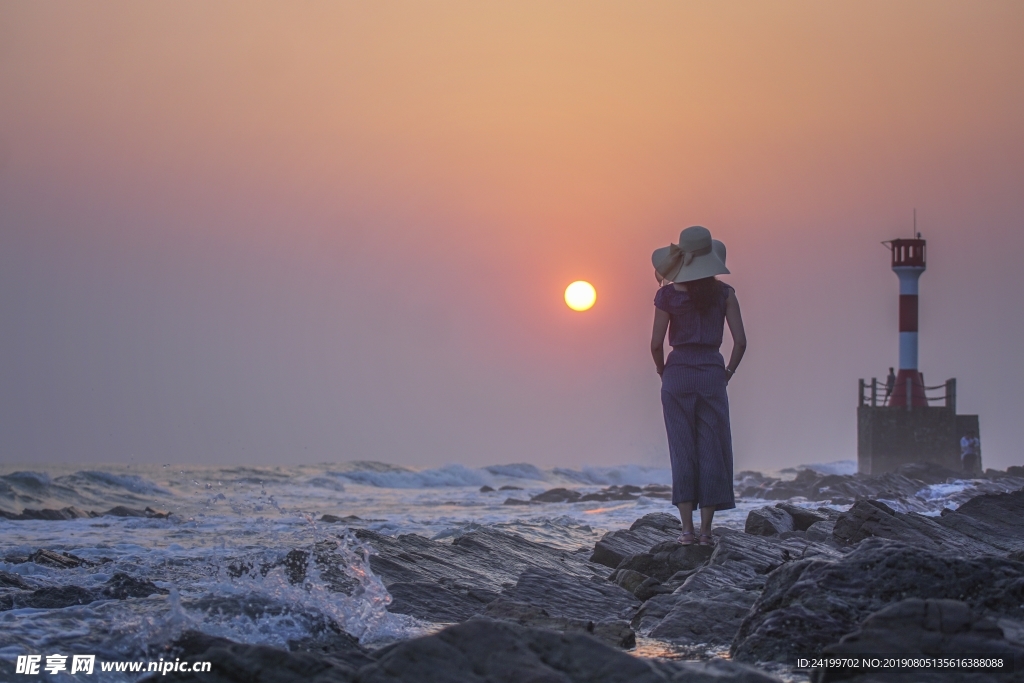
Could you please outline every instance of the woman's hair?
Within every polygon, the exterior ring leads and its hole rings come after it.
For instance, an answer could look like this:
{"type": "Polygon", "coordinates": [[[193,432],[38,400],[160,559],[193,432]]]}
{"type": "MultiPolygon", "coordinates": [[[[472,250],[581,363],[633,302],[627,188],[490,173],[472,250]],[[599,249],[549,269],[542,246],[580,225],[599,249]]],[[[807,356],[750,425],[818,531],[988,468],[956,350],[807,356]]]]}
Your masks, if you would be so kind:
{"type": "Polygon", "coordinates": [[[702,316],[706,314],[720,302],[721,290],[720,291],[721,284],[714,276],[686,282],[685,284],[691,299],[698,313],[702,316]]]}

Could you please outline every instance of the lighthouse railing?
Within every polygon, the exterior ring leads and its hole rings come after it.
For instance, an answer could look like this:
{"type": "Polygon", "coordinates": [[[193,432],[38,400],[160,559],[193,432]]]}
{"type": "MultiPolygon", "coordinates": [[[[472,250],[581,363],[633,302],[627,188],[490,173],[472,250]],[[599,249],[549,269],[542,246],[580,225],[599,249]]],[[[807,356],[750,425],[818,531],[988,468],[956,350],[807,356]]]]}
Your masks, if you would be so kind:
{"type": "MultiPolygon", "coordinates": [[[[951,378],[941,385],[927,386],[908,378],[904,396],[909,397],[914,395],[916,389],[923,389],[924,399],[930,404],[942,402],[942,406],[956,411],[956,378],[951,378]],[[941,394],[931,393],[941,391],[941,394]]],[[[869,382],[863,379],[859,380],[858,406],[886,407],[896,387],[873,377],[869,382]]],[[[912,401],[907,401],[906,407],[910,411],[912,401]]]]}

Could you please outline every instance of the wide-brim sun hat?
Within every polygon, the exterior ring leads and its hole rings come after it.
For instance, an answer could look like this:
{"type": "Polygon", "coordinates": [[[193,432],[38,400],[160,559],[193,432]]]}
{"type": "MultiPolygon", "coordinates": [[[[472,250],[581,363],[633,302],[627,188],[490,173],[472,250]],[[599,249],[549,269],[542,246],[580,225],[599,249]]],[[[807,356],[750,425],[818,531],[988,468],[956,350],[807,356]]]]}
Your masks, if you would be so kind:
{"type": "MultiPolygon", "coordinates": [[[[678,244],[674,244],[655,250],[652,255],[652,264],[660,281],[682,283],[730,273],[723,260],[716,253],[710,231],[701,226],[691,226],[681,231],[678,244]]],[[[724,243],[721,247],[724,256],[724,243]]]]}

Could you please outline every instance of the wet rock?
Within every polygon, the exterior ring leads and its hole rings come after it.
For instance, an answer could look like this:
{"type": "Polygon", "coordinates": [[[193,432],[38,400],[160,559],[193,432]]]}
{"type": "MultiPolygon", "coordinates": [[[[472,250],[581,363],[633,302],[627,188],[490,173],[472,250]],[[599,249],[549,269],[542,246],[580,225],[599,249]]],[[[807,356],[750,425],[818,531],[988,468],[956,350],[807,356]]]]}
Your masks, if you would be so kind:
{"type": "Polygon", "coordinates": [[[225,638],[211,635],[196,630],[186,630],[167,646],[167,650],[174,656],[187,657],[201,654],[213,647],[227,647],[238,643],[225,638]]]}
{"type": "Polygon", "coordinates": [[[174,513],[164,511],[160,511],[153,509],[155,508],[147,507],[143,510],[145,514],[148,518],[165,519],[169,517],[174,513]]]}
{"type": "Polygon", "coordinates": [[[583,496],[578,491],[562,488],[554,488],[532,497],[531,502],[544,503],[574,502],[579,500],[583,496]]]}
{"type": "Polygon", "coordinates": [[[59,521],[93,517],[97,514],[84,511],[74,506],[70,506],[60,509],[32,509],[26,508],[20,514],[14,515],[9,513],[4,515],[9,519],[16,520],[40,520],[59,521]]]}
{"type": "Polygon", "coordinates": [[[359,683],[435,683],[446,682],[484,683],[490,681],[522,681],[572,683],[666,683],[671,680],[697,683],[767,683],[775,680],[751,669],[730,663],[723,665],[686,664],[674,662],[659,662],[633,657],[584,634],[563,633],[477,618],[442,631],[436,635],[404,642],[388,649],[377,663],[363,668],[358,673],[359,683]]]}
{"type": "MultiPolygon", "coordinates": [[[[657,661],[634,657],[606,644],[588,633],[571,630],[561,633],[545,628],[532,628],[512,622],[518,619],[544,619],[544,613],[506,604],[504,621],[476,618],[433,635],[397,643],[376,653],[377,661],[354,666],[328,654],[308,652],[289,652],[276,648],[216,642],[200,653],[184,656],[187,661],[211,661],[211,672],[155,675],[142,679],[148,683],[175,681],[182,683],[240,683],[254,681],[281,683],[472,683],[525,681],[571,683],[773,683],[779,681],[743,664],[722,660],[702,662],[657,661]]],[[[205,639],[199,635],[195,638],[199,650],[205,639]]],[[[599,632],[602,624],[594,624],[594,632],[599,632]]]]}
{"type": "Polygon", "coordinates": [[[497,598],[498,593],[478,590],[471,587],[452,585],[442,588],[435,582],[394,582],[387,587],[392,599],[389,609],[393,613],[413,615],[437,623],[456,623],[482,613],[490,602],[497,598]]]}
{"type": "Polygon", "coordinates": [[[355,515],[351,515],[340,517],[328,514],[323,514],[320,521],[327,523],[332,523],[351,524],[365,522],[361,518],[355,515]]]}
{"type": "Polygon", "coordinates": [[[372,652],[360,645],[359,640],[347,633],[326,632],[317,636],[296,640],[290,640],[288,644],[289,652],[305,652],[327,657],[334,662],[339,662],[356,669],[375,662],[375,658],[372,652]]]}
{"type": "MultiPolygon", "coordinates": [[[[817,557],[829,562],[842,558],[842,553],[828,545],[801,538],[778,539],[756,536],[728,529],[715,529],[716,545],[712,548],[697,546],[680,547],[690,553],[711,552],[706,562],[700,563],[697,554],[691,558],[691,570],[680,572],[668,580],[669,585],[683,579],[671,594],[657,594],[646,601],[638,611],[631,624],[640,634],[683,644],[718,646],[730,645],[750,608],[758,598],[770,572],[785,564],[809,557],[817,557]]],[[[624,561],[619,573],[630,563],[624,561]]]]}
{"type": "MultiPolygon", "coordinates": [[[[974,611],[966,603],[954,600],[913,598],[898,602],[868,616],[856,631],[845,636],[836,644],[825,647],[823,653],[830,656],[887,655],[936,657],[967,654],[987,658],[1002,658],[1014,663],[1014,668],[1019,672],[1024,662],[1024,642],[1013,638],[1024,629],[1024,624],[1007,620],[997,620],[974,611]]],[[[814,673],[814,683],[828,683],[853,677],[848,672],[822,669],[814,673]]],[[[963,672],[951,672],[950,680],[962,679],[963,672]]]]}
{"type": "Polygon", "coordinates": [[[130,517],[146,517],[148,516],[145,510],[141,510],[124,506],[116,506],[100,514],[103,516],[130,517]]]}
{"type": "Polygon", "coordinates": [[[508,498],[504,501],[503,505],[531,505],[533,501],[512,498],[508,498]]]}
{"type": "Polygon", "coordinates": [[[232,644],[213,647],[198,655],[186,657],[186,661],[209,661],[212,669],[208,672],[154,674],[141,680],[150,683],[173,681],[181,683],[249,683],[256,681],[271,683],[350,683],[354,681],[355,671],[353,667],[325,656],[306,652],[291,652],[263,645],[232,644]]]}
{"type": "Polygon", "coordinates": [[[487,485],[483,485],[479,490],[481,493],[485,493],[494,492],[495,490],[494,488],[487,485]]]}
{"type": "Polygon", "coordinates": [[[848,511],[838,516],[833,529],[833,538],[838,542],[852,545],[871,537],[884,538],[936,550],[942,549],[946,552],[962,555],[973,555],[996,552],[1000,550],[985,542],[971,537],[935,519],[914,513],[897,513],[883,502],[870,500],[862,500],[857,502],[848,511]]]}
{"type": "Polygon", "coordinates": [[[681,530],[681,523],[678,517],[674,514],[662,513],[649,513],[638,519],[630,526],[630,530],[636,530],[642,527],[649,527],[667,532],[675,532],[677,535],[681,530]]]}
{"type": "Polygon", "coordinates": [[[649,633],[650,637],[682,644],[705,644],[709,646],[724,646],[731,643],[742,621],[757,598],[757,592],[730,588],[712,590],[689,590],[678,595],[666,613],[649,633]]]}
{"type": "Polygon", "coordinates": [[[869,614],[906,598],[960,599],[973,609],[1014,619],[1024,618],[1024,564],[996,556],[959,557],[946,551],[936,551],[877,538],[870,538],[837,561],[807,559],[784,564],[769,576],[761,595],[740,627],[731,649],[734,657],[743,661],[791,661],[793,657],[815,654],[854,630],[869,614]]]}
{"type": "Polygon", "coordinates": [[[945,483],[951,479],[962,479],[965,474],[961,471],[957,471],[949,469],[932,462],[920,462],[916,463],[912,463],[901,466],[896,470],[896,474],[930,485],[945,483]]]}
{"type": "Polygon", "coordinates": [[[543,607],[551,616],[597,621],[608,619],[631,619],[640,604],[639,600],[630,592],[610,582],[569,575],[548,569],[530,568],[522,573],[515,586],[502,591],[502,599],[543,607]]]}
{"type": "Polygon", "coordinates": [[[782,533],[794,530],[794,521],[788,512],[777,507],[763,507],[749,512],[746,521],[744,531],[749,534],[763,536],[776,536],[782,533]]]}
{"type": "Polygon", "coordinates": [[[625,620],[605,620],[596,622],[591,620],[552,616],[543,607],[501,598],[489,604],[485,612],[486,616],[493,619],[512,622],[525,626],[544,628],[566,633],[572,632],[587,633],[607,644],[621,648],[631,648],[636,646],[635,633],[625,620]]]}
{"type": "Polygon", "coordinates": [[[617,571],[635,571],[663,582],[667,581],[675,574],[697,568],[709,560],[714,551],[714,547],[695,544],[685,546],[673,540],[659,543],[647,551],[634,554],[621,561],[617,567],[617,571]]]}
{"type": "Polygon", "coordinates": [[[8,593],[0,596],[0,611],[30,607],[38,609],[57,609],[94,602],[98,597],[93,591],[73,585],[66,586],[44,587],[31,592],[8,593]]]}
{"type": "Polygon", "coordinates": [[[965,535],[998,550],[1005,552],[1024,551],[1024,490],[1008,493],[987,494],[975,497],[961,505],[955,512],[945,513],[934,521],[942,526],[965,535]]]}
{"type": "Polygon", "coordinates": [[[668,524],[660,518],[641,524],[639,519],[629,530],[619,530],[606,533],[596,544],[590,559],[593,562],[615,569],[628,557],[646,552],[654,546],[667,541],[674,541],[680,533],[681,526],[678,520],[674,520],[675,526],[668,524]]]}
{"type": "Polygon", "coordinates": [[[32,586],[27,583],[17,574],[0,570],[0,587],[5,588],[13,588],[25,590],[31,590],[32,586]]]}
{"type": "Polygon", "coordinates": [[[841,513],[837,510],[826,507],[820,507],[814,510],[786,503],[777,503],[775,507],[783,510],[789,514],[793,521],[793,526],[796,531],[806,531],[814,524],[820,522],[833,522],[838,518],[841,513]]]}
{"type": "Polygon", "coordinates": [[[509,485],[503,485],[497,490],[501,491],[522,490],[524,490],[520,487],[509,485]]]}
{"type": "Polygon", "coordinates": [[[83,566],[90,566],[94,563],[66,552],[60,553],[44,549],[39,549],[28,557],[28,560],[40,565],[60,569],[71,569],[83,566]]]}
{"type": "Polygon", "coordinates": [[[618,571],[613,575],[615,583],[629,592],[635,594],[635,589],[652,578],[633,570],[625,569],[627,570],[618,571]]]}
{"type": "Polygon", "coordinates": [[[584,554],[567,552],[525,539],[521,536],[485,527],[463,535],[450,542],[440,542],[409,534],[393,538],[365,530],[356,530],[357,537],[373,546],[377,552],[370,559],[372,569],[390,591],[396,586],[390,611],[414,616],[430,621],[437,621],[437,615],[443,613],[446,620],[462,620],[474,613],[482,613],[491,598],[517,585],[522,574],[528,569],[543,570],[571,579],[576,578],[589,582],[590,578],[606,579],[610,571],[607,567],[589,562],[584,554]]]}
{"type": "Polygon", "coordinates": [[[809,540],[820,542],[829,542],[833,541],[833,533],[835,521],[823,521],[812,524],[805,532],[805,537],[809,540]]]}
{"type": "Polygon", "coordinates": [[[606,502],[620,500],[634,500],[640,497],[644,490],[640,487],[631,485],[625,485],[621,486],[615,485],[606,488],[596,492],[585,494],[578,499],[582,502],[591,501],[606,502]]]}
{"type": "Polygon", "coordinates": [[[169,592],[165,589],[160,588],[148,580],[138,579],[121,572],[117,572],[106,583],[101,593],[104,597],[115,599],[144,598],[153,595],[163,595],[169,592]]]}

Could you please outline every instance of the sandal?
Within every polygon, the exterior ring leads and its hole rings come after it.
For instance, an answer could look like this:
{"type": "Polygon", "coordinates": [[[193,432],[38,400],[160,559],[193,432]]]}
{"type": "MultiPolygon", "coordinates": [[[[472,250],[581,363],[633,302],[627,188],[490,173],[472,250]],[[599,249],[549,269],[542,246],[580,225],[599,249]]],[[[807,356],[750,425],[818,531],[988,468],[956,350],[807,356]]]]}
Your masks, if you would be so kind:
{"type": "Polygon", "coordinates": [[[713,537],[709,534],[701,534],[699,537],[699,545],[704,546],[714,546],[713,537]]]}
{"type": "Polygon", "coordinates": [[[681,533],[677,539],[677,542],[682,545],[687,546],[693,545],[695,541],[694,532],[690,531],[686,531],[681,533]]]}

